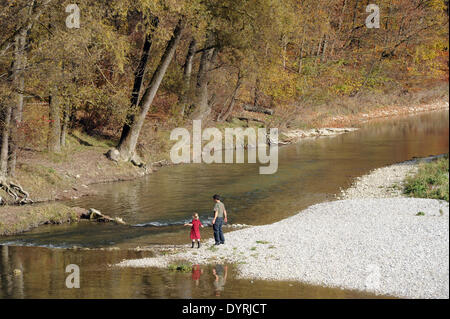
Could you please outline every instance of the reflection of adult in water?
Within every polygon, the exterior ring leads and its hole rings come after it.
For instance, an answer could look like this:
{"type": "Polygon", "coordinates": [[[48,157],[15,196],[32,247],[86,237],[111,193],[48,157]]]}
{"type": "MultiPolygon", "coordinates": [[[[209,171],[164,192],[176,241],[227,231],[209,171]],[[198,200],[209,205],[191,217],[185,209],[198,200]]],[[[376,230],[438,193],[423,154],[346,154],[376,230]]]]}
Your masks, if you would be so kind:
{"type": "Polygon", "coordinates": [[[192,280],[194,281],[196,286],[200,285],[199,284],[199,280],[202,273],[203,275],[203,271],[202,268],[201,270],[199,265],[194,265],[192,269],[192,280]]]}
{"type": "Polygon", "coordinates": [[[213,274],[215,278],[214,281],[215,295],[219,297],[221,293],[224,289],[224,285],[226,284],[227,274],[227,269],[228,269],[227,265],[224,266],[220,265],[216,265],[213,269],[213,274]]]}

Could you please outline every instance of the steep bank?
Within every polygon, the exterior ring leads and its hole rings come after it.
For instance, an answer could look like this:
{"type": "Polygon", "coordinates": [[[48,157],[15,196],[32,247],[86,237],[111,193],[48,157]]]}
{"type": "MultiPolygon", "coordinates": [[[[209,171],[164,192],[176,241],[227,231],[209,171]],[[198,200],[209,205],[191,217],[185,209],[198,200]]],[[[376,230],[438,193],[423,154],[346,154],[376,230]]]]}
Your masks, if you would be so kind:
{"type": "Polygon", "coordinates": [[[173,254],[149,258],[123,261],[118,265],[124,267],[165,267],[182,261],[197,264],[205,264],[217,262],[229,262],[238,264],[241,277],[274,280],[295,280],[320,285],[370,291],[380,294],[411,298],[448,298],[449,270],[448,260],[449,216],[449,203],[437,200],[397,197],[398,193],[392,193],[388,189],[414,171],[420,161],[415,160],[379,169],[358,180],[345,194],[348,199],[314,205],[292,217],[270,225],[252,227],[227,233],[226,245],[215,247],[211,239],[203,248],[191,250],[185,247],[173,248],[173,254]],[[380,181],[369,186],[366,182],[373,180],[380,181]],[[358,196],[365,193],[371,199],[358,196]]]}

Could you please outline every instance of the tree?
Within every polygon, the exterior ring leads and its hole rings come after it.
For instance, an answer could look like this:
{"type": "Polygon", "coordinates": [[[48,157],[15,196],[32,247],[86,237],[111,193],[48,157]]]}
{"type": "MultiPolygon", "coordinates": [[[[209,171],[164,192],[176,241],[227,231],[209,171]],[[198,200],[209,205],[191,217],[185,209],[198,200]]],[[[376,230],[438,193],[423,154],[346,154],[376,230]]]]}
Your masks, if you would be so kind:
{"type": "Polygon", "coordinates": [[[139,165],[143,165],[136,153],[136,144],[146,116],[169,65],[173,58],[177,46],[181,38],[181,34],[183,27],[183,22],[180,18],[174,30],[172,37],[167,44],[166,48],[158,66],[153,75],[150,82],[143,95],[137,107],[137,111],[129,116],[129,122],[124,125],[122,137],[116,149],[112,150],[108,153],[108,157],[114,160],[131,161],[139,165]]]}

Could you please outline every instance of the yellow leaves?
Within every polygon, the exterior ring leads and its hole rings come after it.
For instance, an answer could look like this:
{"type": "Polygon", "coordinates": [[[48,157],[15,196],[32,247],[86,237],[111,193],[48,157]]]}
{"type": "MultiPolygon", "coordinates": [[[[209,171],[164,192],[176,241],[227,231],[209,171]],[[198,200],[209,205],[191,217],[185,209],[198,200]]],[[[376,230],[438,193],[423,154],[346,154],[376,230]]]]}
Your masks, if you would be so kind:
{"type": "Polygon", "coordinates": [[[441,40],[437,40],[430,43],[422,44],[417,46],[415,52],[414,61],[415,63],[419,63],[435,59],[444,49],[448,47],[448,44],[441,40]]]}
{"type": "MultiPolygon", "coordinates": [[[[443,75],[446,71],[443,69],[443,65],[440,59],[443,55],[442,53],[448,50],[448,43],[439,39],[432,42],[421,44],[416,47],[414,52],[412,64],[408,69],[408,70],[412,76],[423,75],[434,77],[438,77],[443,75]]],[[[448,55],[446,58],[448,62],[448,55]]]]}
{"type": "Polygon", "coordinates": [[[271,96],[279,101],[287,101],[297,96],[297,89],[296,85],[298,78],[298,74],[291,71],[289,71],[278,65],[272,64],[268,68],[264,75],[261,82],[262,86],[262,91],[269,96],[271,96]]]}
{"type": "Polygon", "coordinates": [[[448,8],[447,7],[444,0],[427,0],[426,3],[427,6],[435,10],[440,11],[444,11],[448,8]]]}

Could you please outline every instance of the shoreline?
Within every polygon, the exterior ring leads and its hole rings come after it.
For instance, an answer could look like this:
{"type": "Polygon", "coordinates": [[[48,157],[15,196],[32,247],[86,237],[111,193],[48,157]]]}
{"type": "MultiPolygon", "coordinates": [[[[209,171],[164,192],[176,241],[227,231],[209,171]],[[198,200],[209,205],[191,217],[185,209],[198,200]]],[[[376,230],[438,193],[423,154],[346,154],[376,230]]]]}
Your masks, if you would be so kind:
{"type": "MultiPolygon", "coordinates": [[[[115,163],[107,159],[102,151],[96,148],[75,155],[71,164],[56,162],[47,163],[50,174],[45,170],[36,154],[29,154],[31,162],[40,167],[38,171],[29,174],[45,175],[55,181],[55,185],[51,184],[48,190],[47,185],[37,188],[39,196],[30,192],[31,198],[35,201],[35,205],[18,206],[14,205],[0,207],[0,228],[5,230],[0,232],[0,236],[7,234],[12,235],[37,227],[35,221],[30,218],[28,226],[22,216],[29,216],[28,212],[33,210],[33,207],[50,207],[54,204],[66,200],[75,199],[96,193],[90,186],[99,184],[135,180],[149,175],[155,172],[161,167],[175,165],[163,160],[152,162],[147,169],[136,167],[129,163],[115,163]],[[86,157],[93,158],[93,161],[88,161],[90,166],[85,167],[86,157]],[[15,227],[19,220],[23,226],[15,227]],[[10,214],[17,214],[16,218],[12,218],[10,214]]],[[[354,127],[339,127],[338,122],[334,127],[325,127],[306,130],[294,129],[280,132],[280,146],[297,143],[305,138],[314,138],[322,136],[335,136],[359,129],[354,127]]],[[[407,106],[400,108],[404,111],[399,112],[397,107],[392,106],[392,113],[386,116],[386,111],[372,110],[369,120],[392,115],[402,116],[407,114],[412,115],[419,113],[441,111],[449,108],[449,103],[445,100],[416,106],[407,106]]],[[[367,122],[367,118],[363,113],[346,117],[353,118],[351,125],[367,122]]],[[[19,169],[19,181],[26,190],[34,181],[22,175],[19,169]]],[[[73,222],[78,221],[71,218],[69,213],[61,219],[61,224],[66,220],[73,222]]],[[[39,224],[52,223],[51,219],[44,219],[39,224]]],[[[61,212],[68,211],[72,208],[61,203],[65,208],[61,212]]]]}
{"type": "Polygon", "coordinates": [[[202,248],[193,250],[186,247],[165,248],[173,253],[149,258],[126,260],[113,266],[124,267],[164,267],[184,261],[193,264],[232,263],[237,265],[239,277],[243,279],[292,280],[318,285],[371,292],[375,294],[405,298],[449,298],[448,239],[449,205],[446,201],[405,197],[391,191],[393,185],[415,171],[420,162],[431,160],[430,158],[412,160],[376,169],[368,174],[356,179],[352,186],[340,194],[344,199],[313,205],[293,216],[270,225],[255,226],[227,233],[227,244],[215,248],[212,239],[204,242],[202,248]],[[368,196],[359,196],[368,191],[366,182],[375,179],[384,182],[382,189],[378,183],[373,184],[368,196]]]}

